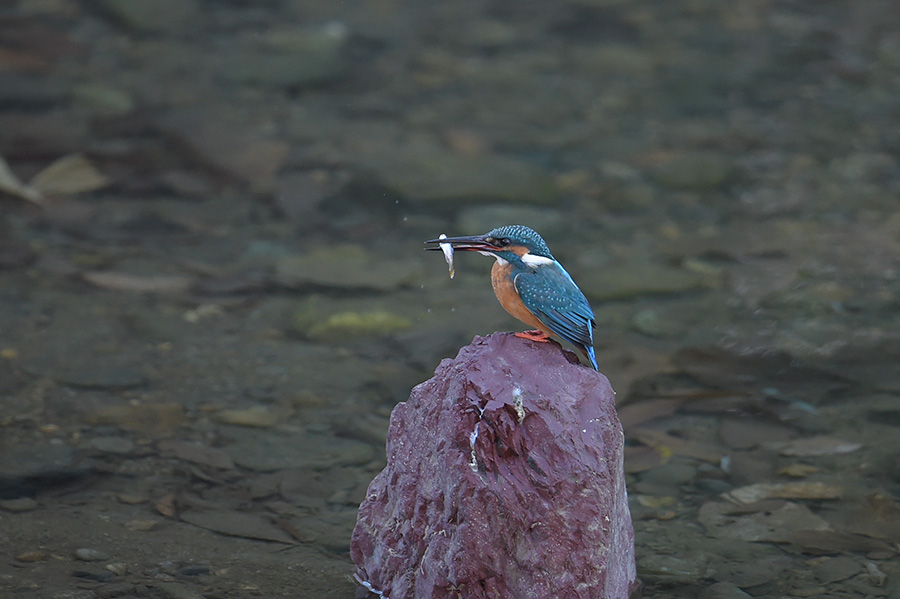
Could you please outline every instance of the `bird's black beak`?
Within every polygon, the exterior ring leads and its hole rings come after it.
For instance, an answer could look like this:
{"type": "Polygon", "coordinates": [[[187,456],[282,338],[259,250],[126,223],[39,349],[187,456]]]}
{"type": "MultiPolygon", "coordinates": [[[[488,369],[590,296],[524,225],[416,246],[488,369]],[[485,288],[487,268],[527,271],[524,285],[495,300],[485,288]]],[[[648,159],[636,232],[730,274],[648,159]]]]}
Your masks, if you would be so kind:
{"type": "Polygon", "coordinates": [[[457,251],[485,251],[490,252],[497,251],[499,247],[491,243],[485,235],[472,236],[450,237],[428,240],[424,244],[434,244],[424,249],[429,250],[441,250],[440,244],[450,244],[453,249],[457,251]]]}

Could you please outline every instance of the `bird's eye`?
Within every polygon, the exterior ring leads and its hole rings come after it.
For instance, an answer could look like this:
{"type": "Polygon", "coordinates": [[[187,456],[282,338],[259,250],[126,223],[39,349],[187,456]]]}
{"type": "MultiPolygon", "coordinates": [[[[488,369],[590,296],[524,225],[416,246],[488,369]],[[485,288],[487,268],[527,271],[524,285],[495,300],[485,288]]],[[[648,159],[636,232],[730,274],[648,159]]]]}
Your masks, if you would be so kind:
{"type": "Polygon", "coordinates": [[[509,238],[498,238],[496,241],[497,245],[501,247],[505,247],[510,245],[511,241],[509,238]]]}

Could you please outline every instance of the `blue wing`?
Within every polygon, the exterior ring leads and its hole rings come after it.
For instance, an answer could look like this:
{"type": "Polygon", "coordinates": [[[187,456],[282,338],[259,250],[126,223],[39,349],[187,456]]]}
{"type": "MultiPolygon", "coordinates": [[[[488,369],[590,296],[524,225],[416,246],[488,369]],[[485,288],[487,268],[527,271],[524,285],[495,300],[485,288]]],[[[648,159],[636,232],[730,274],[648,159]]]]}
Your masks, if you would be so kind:
{"type": "Polygon", "coordinates": [[[593,353],[593,329],[595,325],[593,312],[583,294],[566,271],[558,263],[539,267],[535,270],[524,271],[515,274],[513,282],[520,297],[524,304],[550,331],[582,349],[591,360],[595,369],[597,368],[593,353]]]}

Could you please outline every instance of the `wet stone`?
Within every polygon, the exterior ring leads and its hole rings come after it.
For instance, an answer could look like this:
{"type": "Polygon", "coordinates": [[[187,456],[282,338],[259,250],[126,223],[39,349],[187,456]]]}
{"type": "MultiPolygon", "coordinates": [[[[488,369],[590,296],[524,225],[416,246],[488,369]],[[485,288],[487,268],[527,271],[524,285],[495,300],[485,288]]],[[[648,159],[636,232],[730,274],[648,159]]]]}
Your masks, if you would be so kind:
{"type": "Polygon", "coordinates": [[[702,478],[694,482],[694,486],[699,491],[711,495],[718,495],[728,491],[733,487],[730,483],[724,480],[716,478],[702,478]]]}
{"type": "Polygon", "coordinates": [[[107,437],[98,437],[90,440],[90,444],[93,448],[106,453],[121,454],[127,454],[134,450],[135,446],[132,440],[121,437],[105,436],[107,437]]]}
{"type": "Polygon", "coordinates": [[[147,497],[143,495],[127,493],[116,493],[116,499],[120,502],[127,505],[136,505],[147,501],[147,497]]]}
{"type": "Polygon", "coordinates": [[[39,507],[39,503],[31,497],[23,497],[15,499],[0,500],[0,510],[16,513],[32,511],[39,507]]]}
{"type": "Polygon", "coordinates": [[[261,428],[270,428],[279,422],[279,415],[272,411],[267,406],[261,405],[256,405],[242,409],[222,410],[216,414],[216,419],[221,422],[234,425],[261,428]]]}
{"type": "Polygon", "coordinates": [[[21,553],[15,556],[16,561],[27,563],[34,562],[44,561],[50,558],[50,554],[48,552],[40,550],[34,550],[21,553]]]}
{"type": "Polygon", "coordinates": [[[0,498],[11,499],[31,494],[43,485],[53,481],[74,480],[86,473],[82,470],[74,467],[74,451],[66,445],[49,444],[17,448],[0,452],[0,498]]]}
{"type": "Polygon", "coordinates": [[[276,433],[272,431],[258,432],[251,430],[241,430],[231,429],[224,434],[236,442],[223,448],[232,458],[236,464],[249,469],[266,472],[290,468],[309,468],[324,469],[343,465],[366,464],[374,458],[374,452],[372,446],[361,442],[332,436],[320,433],[304,432],[287,435],[276,433]]]}
{"type": "Polygon", "coordinates": [[[697,474],[697,468],[689,464],[675,462],[671,462],[648,470],[641,474],[641,481],[673,485],[681,485],[693,481],[697,474]]]}
{"type": "Polygon", "coordinates": [[[149,382],[145,375],[137,369],[127,366],[92,364],[81,368],[68,370],[62,369],[54,371],[51,378],[63,384],[86,389],[130,389],[144,386],[149,382]]]}
{"type": "MultiPolygon", "coordinates": [[[[175,440],[163,440],[158,445],[159,451],[166,457],[173,456],[179,459],[219,469],[230,469],[234,467],[233,460],[220,448],[207,446],[185,441],[175,440]]],[[[142,497],[137,497],[138,503],[147,499],[142,497]]],[[[120,494],[119,501],[124,501],[120,494]]]]}
{"type": "Polygon", "coordinates": [[[130,520],[123,525],[130,530],[145,532],[153,530],[159,526],[161,522],[157,520],[139,519],[130,520]]]}
{"type": "Polygon", "coordinates": [[[101,551],[90,548],[79,548],[74,551],[74,555],[77,560],[90,562],[107,560],[109,556],[101,551]]]}
{"type": "Polygon", "coordinates": [[[347,65],[342,53],[348,37],[348,31],[341,23],[333,22],[318,28],[305,28],[300,30],[275,32],[264,36],[254,35],[251,43],[243,42],[233,47],[235,51],[224,56],[221,67],[222,76],[238,84],[252,84],[268,87],[281,87],[295,89],[323,84],[341,77],[346,70],[347,65]]]}
{"type": "Polygon", "coordinates": [[[708,587],[704,588],[698,599],[750,599],[751,595],[747,594],[735,585],[727,582],[718,582],[708,587]]]}
{"type": "Polygon", "coordinates": [[[113,599],[113,598],[126,596],[134,594],[135,588],[133,584],[125,582],[115,583],[102,586],[94,591],[97,599],[113,599]]]}
{"type": "Polygon", "coordinates": [[[758,419],[745,418],[725,418],[720,421],[720,436],[729,447],[740,449],[750,449],[767,442],[780,441],[786,441],[793,432],[790,428],[758,419]]]}
{"type": "Polygon", "coordinates": [[[162,599],[205,599],[203,595],[197,591],[190,585],[174,582],[154,582],[152,586],[158,593],[162,599]]]}
{"type": "Polygon", "coordinates": [[[172,430],[181,424],[185,420],[186,416],[183,405],[175,403],[161,403],[157,404],[138,404],[114,405],[101,408],[87,415],[87,420],[92,424],[100,426],[115,426],[127,430],[157,434],[163,434],[172,430]]]}
{"type": "Polygon", "coordinates": [[[799,531],[825,531],[829,529],[828,523],[804,505],[785,502],[781,507],[743,516],[726,516],[734,507],[730,504],[709,502],[701,506],[698,518],[700,522],[706,529],[709,536],[720,538],[727,538],[753,542],[766,541],[783,541],[789,534],[799,531]]]}
{"type": "Polygon", "coordinates": [[[195,576],[208,575],[212,572],[209,566],[197,565],[188,565],[180,568],[180,574],[187,576],[195,576]]]}
{"type": "Polygon", "coordinates": [[[667,497],[677,495],[678,491],[677,486],[667,483],[652,481],[639,480],[630,487],[633,492],[639,493],[651,496],[662,497],[667,497]]]}
{"type": "Polygon", "coordinates": [[[104,583],[112,581],[115,578],[115,574],[107,570],[94,570],[78,569],[72,572],[72,576],[76,578],[104,583]]]}
{"type": "Polygon", "coordinates": [[[852,577],[861,571],[862,567],[858,560],[849,556],[842,556],[840,557],[830,558],[817,565],[813,570],[816,579],[825,584],[837,582],[852,577]]]}
{"type": "Polygon", "coordinates": [[[645,557],[640,560],[641,572],[641,578],[645,580],[665,582],[681,582],[688,583],[696,581],[705,574],[706,564],[699,560],[690,558],[664,555],[653,555],[645,557]]]}
{"type": "Polygon", "coordinates": [[[290,544],[294,543],[294,538],[280,526],[257,514],[227,510],[195,510],[181,511],[180,516],[181,520],[190,524],[226,535],[290,544]]]}
{"type": "Polygon", "coordinates": [[[740,560],[731,560],[717,566],[714,576],[717,580],[733,584],[745,588],[754,587],[778,579],[784,571],[791,566],[791,560],[784,556],[765,556],[760,558],[740,560]]]}

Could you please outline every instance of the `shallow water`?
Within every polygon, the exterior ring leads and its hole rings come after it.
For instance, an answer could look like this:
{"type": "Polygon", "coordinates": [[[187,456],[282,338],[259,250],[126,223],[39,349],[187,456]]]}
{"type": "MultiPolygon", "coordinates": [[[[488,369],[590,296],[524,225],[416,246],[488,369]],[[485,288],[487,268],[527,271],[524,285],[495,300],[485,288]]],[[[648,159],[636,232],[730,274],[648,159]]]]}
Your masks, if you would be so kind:
{"type": "Polygon", "coordinates": [[[597,315],[597,359],[616,389],[627,440],[626,466],[644,597],[900,597],[900,460],[898,257],[900,253],[900,10],[895,3],[632,2],[577,0],[555,4],[352,2],[167,0],[155,2],[20,0],[0,7],[0,158],[0,274],[0,547],[0,589],[17,597],[138,597],[354,596],[348,540],[367,484],[382,467],[389,410],[476,334],[519,329],[492,298],[486,258],[458,255],[452,282],[439,254],[422,252],[422,240],[522,222],[539,230],[589,298],[597,315]]]}

